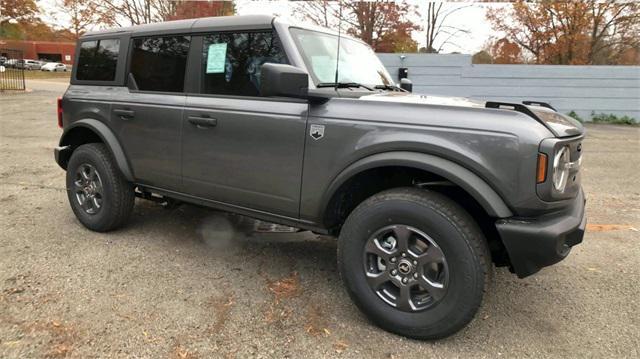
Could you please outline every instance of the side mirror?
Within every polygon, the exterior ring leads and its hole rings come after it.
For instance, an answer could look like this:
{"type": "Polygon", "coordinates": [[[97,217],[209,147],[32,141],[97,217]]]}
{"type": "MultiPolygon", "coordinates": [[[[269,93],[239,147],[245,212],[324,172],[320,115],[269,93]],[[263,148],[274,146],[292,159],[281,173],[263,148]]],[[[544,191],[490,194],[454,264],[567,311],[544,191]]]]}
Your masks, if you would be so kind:
{"type": "Polygon", "coordinates": [[[400,87],[405,90],[409,92],[412,92],[412,86],[413,88],[412,81],[407,78],[402,78],[400,81],[400,87]]]}
{"type": "Polygon", "coordinates": [[[260,95],[265,97],[274,96],[301,98],[308,98],[309,76],[304,70],[290,65],[270,63],[264,63],[261,67],[260,95]]]}

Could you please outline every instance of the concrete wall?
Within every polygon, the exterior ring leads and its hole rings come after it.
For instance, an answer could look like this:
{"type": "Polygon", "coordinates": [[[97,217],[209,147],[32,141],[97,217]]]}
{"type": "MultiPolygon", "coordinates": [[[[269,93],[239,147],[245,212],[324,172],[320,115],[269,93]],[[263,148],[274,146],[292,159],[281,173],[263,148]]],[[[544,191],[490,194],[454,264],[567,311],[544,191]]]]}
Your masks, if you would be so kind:
{"type": "Polygon", "coordinates": [[[416,93],[469,97],[486,100],[491,99],[510,102],[520,102],[524,100],[536,100],[550,103],[559,111],[565,113],[576,111],[584,120],[590,120],[591,112],[630,116],[640,123],[640,66],[578,66],[534,65],[471,65],[471,55],[406,54],[404,60],[399,59],[401,54],[377,54],[396,80],[399,67],[407,67],[416,93]]]}

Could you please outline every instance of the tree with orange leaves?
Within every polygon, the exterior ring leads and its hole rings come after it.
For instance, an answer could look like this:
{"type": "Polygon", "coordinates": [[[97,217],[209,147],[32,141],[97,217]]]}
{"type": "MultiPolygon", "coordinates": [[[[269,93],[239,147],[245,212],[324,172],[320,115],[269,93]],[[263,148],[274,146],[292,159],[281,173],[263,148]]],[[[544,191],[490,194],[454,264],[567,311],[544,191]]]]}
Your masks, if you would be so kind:
{"type": "Polygon", "coordinates": [[[510,9],[493,9],[488,11],[487,18],[496,30],[505,34],[505,38],[514,43],[530,54],[534,63],[547,64],[618,64],[625,55],[628,59],[630,49],[640,49],[640,4],[633,2],[582,0],[560,2],[552,1],[528,2],[517,0],[510,9]]]}
{"type": "Polygon", "coordinates": [[[172,14],[168,15],[165,20],[170,20],[187,19],[204,17],[225,16],[230,16],[235,14],[235,6],[233,1],[197,1],[183,0],[181,1],[175,2],[175,8],[172,14]]]}
{"type": "Polygon", "coordinates": [[[320,26],[337,28],[339,25],[343,31],[366,42],[378,52],[416,52],[418,43],[411,36],[413,31],[419,29],[418,25],[414,24],[409,17],[417,13],[415,7],[405,1],[388,1],[384,0],[366,1],[340,1],[312,0],[310,1],[300,1],[297,6],[295,14],[306,21],[310,21],[320,26]]]}
{"type": "Polygon", "coordinates": [[[516,64],[524,62],[522,55],[520,46],[516,43],[511,41],[507,38],[501,38],[493,43],[490,49],[490,53],[494,64],[516,64]]]}

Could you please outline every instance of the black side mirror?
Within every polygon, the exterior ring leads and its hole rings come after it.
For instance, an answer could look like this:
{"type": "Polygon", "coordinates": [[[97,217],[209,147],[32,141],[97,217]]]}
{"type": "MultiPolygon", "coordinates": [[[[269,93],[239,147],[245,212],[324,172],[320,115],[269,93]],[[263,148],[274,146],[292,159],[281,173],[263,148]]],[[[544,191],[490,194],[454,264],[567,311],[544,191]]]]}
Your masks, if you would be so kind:
{"type": "Polygon", "coordinates": [[[270,63],[264,63],[261,67],[260,95],[265,97],[274,96],[301,98],[308,98],[309,76],[304,70],[290,65],[270,63]]]}
{"type": "Polygon", "coordinates": [[[400,87],[405,90],[409,92],[412,92],[412,86],[413,88],[412,81],[407,78],[402,78],[400,81],[400,87]]]}

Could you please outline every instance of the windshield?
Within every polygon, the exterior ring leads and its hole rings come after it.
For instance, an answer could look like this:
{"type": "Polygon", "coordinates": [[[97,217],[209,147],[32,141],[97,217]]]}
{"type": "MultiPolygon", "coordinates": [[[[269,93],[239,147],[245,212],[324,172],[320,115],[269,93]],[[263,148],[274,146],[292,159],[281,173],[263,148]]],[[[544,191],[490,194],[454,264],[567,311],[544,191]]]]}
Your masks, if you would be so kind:
{"type": "MultiPolygon", "coordinates": [[[[353,82],[371,86],[382,85],[393,85],[390,75],[370,47],[358,41],[343,37],[340,41],[340,47],[338,75],[338,82],[353,82]]],[[[337,58],[338,36],[297,28],[291,28],[291,33],[316,85],[320,83],[335,83],[336,62],[337,58]]]]}

